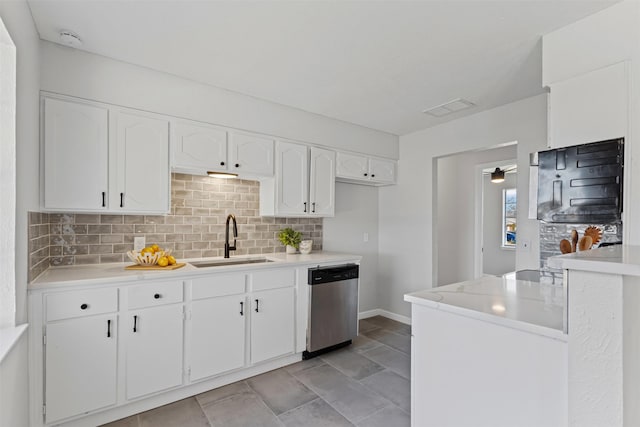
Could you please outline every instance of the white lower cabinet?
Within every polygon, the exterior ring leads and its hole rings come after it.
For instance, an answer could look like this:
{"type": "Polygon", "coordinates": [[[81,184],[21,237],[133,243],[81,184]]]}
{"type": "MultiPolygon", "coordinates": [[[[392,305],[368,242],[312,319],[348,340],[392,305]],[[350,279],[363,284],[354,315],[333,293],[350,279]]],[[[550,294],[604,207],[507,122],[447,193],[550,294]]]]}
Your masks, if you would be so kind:
{"type": "Polygon", "coordinates": [[[45,390],[46,420],[52,422],[80,414],[111,406],[116,403],[116,366],[117,354],[116,315],[103,315],[99,316],[71,319],[48,324],[46,328],[45,369],[45,390]]]}
{"type": "Polygon", "coordinates": [[[151,308],[129,312],[122,326],[126,331],[126,399],[132,399],[181,385],[183,373],[183,306],[179,304],[151,308]]]}
{"type": "Polygon", "coordinates": [[[245,363],[245,320],[247,315],[244,295],[235,295],[193,301],[191,310],[190,380],[194,381],[242,367],[245,363]]]}
{"type": "Polygon", "coordinates": [[[252,311],[251,316],[251,364],[294,352],[294,327],[295,317],[294,288],[277,289],[265,290],[252,293],[251,298],[252,311]]]}

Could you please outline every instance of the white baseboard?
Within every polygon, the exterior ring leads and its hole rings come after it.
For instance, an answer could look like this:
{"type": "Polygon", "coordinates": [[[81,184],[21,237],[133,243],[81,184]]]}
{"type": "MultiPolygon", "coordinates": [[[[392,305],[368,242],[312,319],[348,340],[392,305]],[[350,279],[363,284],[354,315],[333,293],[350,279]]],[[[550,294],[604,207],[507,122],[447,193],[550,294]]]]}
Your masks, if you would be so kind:
{"type": "Polygon", "coordinates": [[[358,319],[360,320],[376,316],[382,316],[411,326],[411,318],[406,316],[390,312],[386,310],[380,309],[375,309],[366,311],[358,313],[358,319]]]}

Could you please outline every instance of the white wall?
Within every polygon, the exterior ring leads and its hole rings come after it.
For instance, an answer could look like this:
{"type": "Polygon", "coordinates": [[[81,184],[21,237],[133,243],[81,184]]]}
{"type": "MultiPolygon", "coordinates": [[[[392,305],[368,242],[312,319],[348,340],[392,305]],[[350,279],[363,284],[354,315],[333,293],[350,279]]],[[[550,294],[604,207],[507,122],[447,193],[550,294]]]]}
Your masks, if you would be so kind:
{"type": "Polygon", "coordinates": [[[379,308],[377,290],[378,254],[378,188],[366,186],[336,182],[336,206],[335,217],[323,220],[323,250],[357,254],[363,256],[360,268],[360,278],[359,311],[363,312],[379,308]],[[368,242],[364,242],[364,233],[368,233],[368,242]]]}
{"type": "Polygon", "coordinates": [[[28,334],[25,327],[21,326],[18,333],[15,329],[9,332],[10,338],[6,337],[7,331],[0,329],[0,427],[21,427],[29,425],[28,397],[28,334]],[[17,333],[21,334],[16,337],[17,333]]]}
{"type": "Polygon", "coordinates": [[[97,55],[42,41],[42,54],[41,86],[44,90],[196,120],[322,145],[392,158],[398,158],[398,137],[393,135],[232,92],[97,55]]]}
{"type": "MultiPolygon", "coordinates": [[[[480,173],[477,166],[495,161],[499,164],[505,163],[500,161],[514,159],[517,154],[517,145],[477,151],[442,157],[437,159],[437,199],[435,205],[437,212],[434,226],[437,245],[434,262],[436,266],[437,286],[468,280],[475,278],[475,261],[477,249],[475,245],[476,227],[480,228],[481,224],[476,221],[476,192],[480,192],[482,187],[475,185],[480,173]]],[[[512,267],[516,264],[514,256],[512,267]]]]}
{"type": "MultiPolygon", "coordinates": [[[[435,286],[433,255],[434,229],[433,191],[434,173],[434,158],[518,141],[517,157],[519,171],[518,194],[528,194],[529,153],[546,148],[546,95],[539,95],[408,135],[400,137],[400,151],[398,185],[379,188],[379,267],[378,282],[381,308],[402,315],[410,315],[410,306],[403,301],[403,294],[435,286]]],[[[518,201],[518,250],[516,254],[516,269],[538,269],[539,259],[538,221],[527,219],[528,199],[521,196],[518,201]],[[525,242],[530,243],[528,251],[522,250],[521,245],[525,242]]]]}
{"type": "Polygon", "coordinates": [[[39,125],[39,39],[27,5],[25,0],[16,1],[0,1],[0,15],[17,49],[16,127],[16,251],[15,269],[16,273],[16,324],[25,323],[27,318],[26,299],[28,238],[27,231],[27,212],[38,208],[39,125]]]}
{"type": "Polygon", "coordinates": [[[483,251],[482,255],[483,261],[483,274],[501,275],[515,270],[515,250],[512,248],[505,248],[502,246],[503,194],[504,189],[516,188],[517,184],[517,175],[514,173],[506,173],[504,182],[500,183],[492,183],[490,175],[483,176],[483,229],[482,233],[483,251]]]}

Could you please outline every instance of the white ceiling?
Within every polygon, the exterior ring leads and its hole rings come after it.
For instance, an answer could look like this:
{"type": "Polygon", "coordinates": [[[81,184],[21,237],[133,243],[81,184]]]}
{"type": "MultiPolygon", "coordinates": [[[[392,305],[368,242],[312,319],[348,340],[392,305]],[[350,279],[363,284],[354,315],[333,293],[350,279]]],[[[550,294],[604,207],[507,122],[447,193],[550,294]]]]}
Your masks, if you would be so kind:
{"type": "Polygon", "coordinates": [[[28,0],[41,39],[59,43],[58,30],[68,29],[80,34],[84,50],[315,113],[398,135],[404,134],[530,96],[541,93],[541,35],[609,6],[616,1],[540,0],[483,1],[273,1],[154,1],[150,0],[94,1],[28,0]],[[476,107],[438,119],[424,114],[423,110],[460,97],[475,103],[476,107]]]}

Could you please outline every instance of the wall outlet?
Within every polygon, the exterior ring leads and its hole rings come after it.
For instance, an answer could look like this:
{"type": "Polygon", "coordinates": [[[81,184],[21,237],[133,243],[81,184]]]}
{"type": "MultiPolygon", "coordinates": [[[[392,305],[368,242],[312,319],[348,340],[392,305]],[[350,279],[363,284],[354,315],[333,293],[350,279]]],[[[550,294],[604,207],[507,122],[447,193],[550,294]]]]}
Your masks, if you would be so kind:
{"type": "Polygon", "coordinates": [[[134,249],[135,251],[139,251],[143,249],[145,246],[145,236],[140,236],[138,237],[134,237],[134,249]]]}
{"type": "Polygon", "coordinates": [[[363,242],[368,242],[369,240],[369,233],[365,232],[364,234],[363,232],[363,242]]]}

